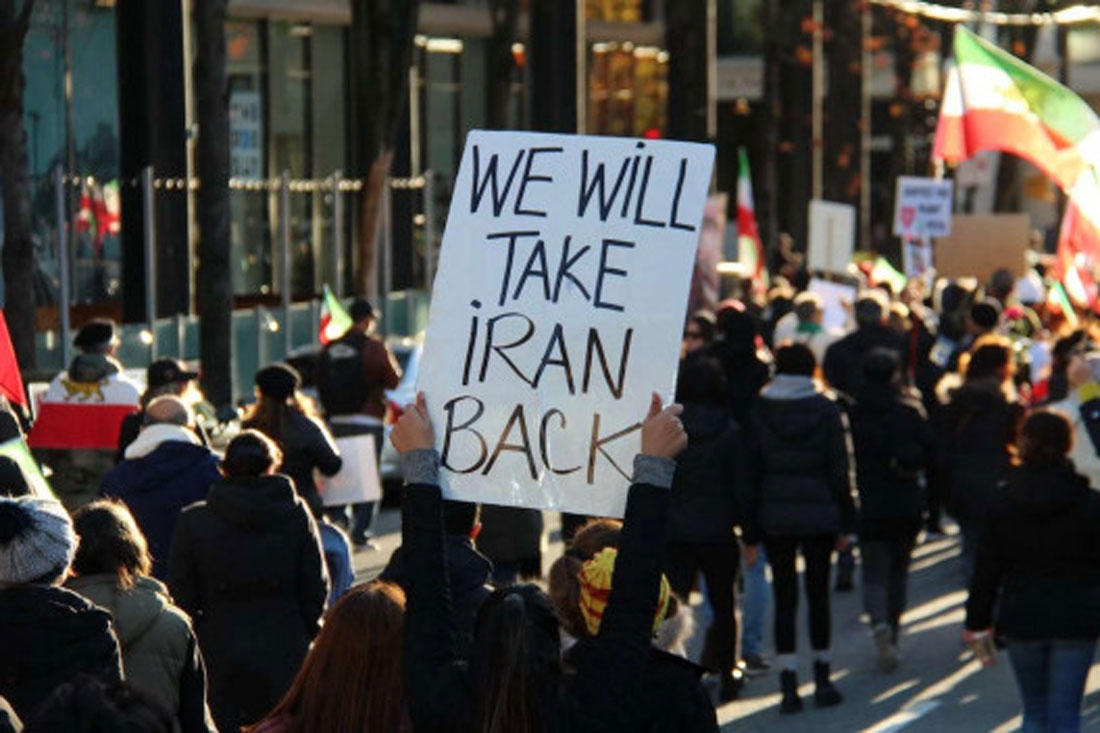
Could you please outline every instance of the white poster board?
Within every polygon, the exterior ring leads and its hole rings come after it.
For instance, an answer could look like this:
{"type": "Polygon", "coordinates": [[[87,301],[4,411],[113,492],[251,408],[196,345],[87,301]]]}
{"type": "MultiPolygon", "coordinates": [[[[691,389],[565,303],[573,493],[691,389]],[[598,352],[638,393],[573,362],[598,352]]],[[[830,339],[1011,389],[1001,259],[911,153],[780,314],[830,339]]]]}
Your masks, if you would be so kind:
{"type": "Polygon", "coordinates": [[[822,326],[828,331],[840,330],[847,331],[852,311],[857,295],[856,287],[824,280],[819,278],[812,278],[808,286],[808,291],[817,295],[821,298],[824,314],[822,326]]]}
{"type": "Polygon", "coordinates": [[[812,272],[821,272],[839,274],[845,274],[854,252],[856,220],[856,208],[850,205],[813,199],[809,205],[809,237],[807,259],[807,267],[812,272]]]}
{"type": "Polygon", "coordinates": [[[370,433],[336,438],[335,442],[343,461],[340,471],[331,478],[315,471],[315,478],[324,506],[340,506],[381,500],[382,492],[374,437],[370,433]]]}
{"type": "Polygon", "coordinates": [[[909,176],[898,176],[896,183],[896,189],[893,234],[905,238],[943,237],[950,234],[953,202],[953,181],[909,176]]]}
{"type": "Polygon", "coordinates": [[[426,398],[442,463],[441,484],[447,497],[494,504],[546,508],[600,516],[622,516],[634,457],[640,446],[640,425],[654,390],[670,401],[673,393],[686,306],[714,155],[713,146],[692,143],[530,133],[473,131],[468,135],[443,238],[418,383],[426,398]]]}

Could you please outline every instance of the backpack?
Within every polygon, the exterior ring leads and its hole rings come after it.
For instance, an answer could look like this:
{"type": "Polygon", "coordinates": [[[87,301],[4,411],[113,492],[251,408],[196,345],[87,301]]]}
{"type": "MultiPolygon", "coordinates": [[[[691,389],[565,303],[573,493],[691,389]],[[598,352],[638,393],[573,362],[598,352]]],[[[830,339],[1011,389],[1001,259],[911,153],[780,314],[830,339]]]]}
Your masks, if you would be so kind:
{"type": "Polygon", "coordinates": [[[370,386],[365,382],[363,366],[363,350],[366,337],[360,334],[349,334],[325,346],[321,353],[318,374],[318,390],[321,403],[328,416],[356,414],[360,412],[369,395],[370,386]]]}

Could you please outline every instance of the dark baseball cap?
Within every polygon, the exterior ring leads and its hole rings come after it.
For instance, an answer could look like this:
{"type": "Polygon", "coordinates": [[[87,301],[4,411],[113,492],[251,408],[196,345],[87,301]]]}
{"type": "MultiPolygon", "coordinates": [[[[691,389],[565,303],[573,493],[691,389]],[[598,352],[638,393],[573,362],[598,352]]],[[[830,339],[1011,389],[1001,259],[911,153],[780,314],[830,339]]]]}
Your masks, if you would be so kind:
{"type": "Polygon", "coordinates": [[[199,372],[186,370],[181,363],[173,359],[166,358],[154,362],[147,367],[147,387],[154,388],[173,383],[190,381],[199,377],[199,372]]]}

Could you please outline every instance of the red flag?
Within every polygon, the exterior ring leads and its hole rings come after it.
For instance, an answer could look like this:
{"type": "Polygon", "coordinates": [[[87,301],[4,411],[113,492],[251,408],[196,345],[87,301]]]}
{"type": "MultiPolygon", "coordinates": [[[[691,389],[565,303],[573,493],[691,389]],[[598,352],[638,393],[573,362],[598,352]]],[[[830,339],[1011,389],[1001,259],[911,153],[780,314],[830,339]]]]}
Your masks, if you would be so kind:
{"type": "Polygon", "coordinates": [[[21,374],[14,351],[5,318],[2,310],[0,310],[0,394],[4,395],[11,402],[27,407],[28,405],[24,386],[21,374]]]}

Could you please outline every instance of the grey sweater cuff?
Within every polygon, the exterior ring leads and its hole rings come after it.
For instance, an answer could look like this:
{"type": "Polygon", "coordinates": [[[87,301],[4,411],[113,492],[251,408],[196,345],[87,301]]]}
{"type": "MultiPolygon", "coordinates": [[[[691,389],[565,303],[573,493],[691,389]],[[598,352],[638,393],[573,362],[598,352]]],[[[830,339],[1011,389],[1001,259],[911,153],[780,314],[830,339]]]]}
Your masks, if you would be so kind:
{"type": "Polygon", "coordinates": [[[648,484],[665,488],[671,487],[676,464],[674,460],[667,458],[638,454],[634,460],[633,482],[648,484]]]}
{"type": "Polygon", "coordinates": [[[438,454],[434,448],[412,450],[401,454],[400,458],[402,473],[406,484],[422,484],[439,485],[439,474],[440,462],[438,454]]]}

